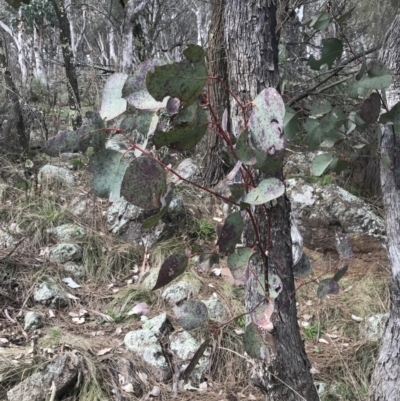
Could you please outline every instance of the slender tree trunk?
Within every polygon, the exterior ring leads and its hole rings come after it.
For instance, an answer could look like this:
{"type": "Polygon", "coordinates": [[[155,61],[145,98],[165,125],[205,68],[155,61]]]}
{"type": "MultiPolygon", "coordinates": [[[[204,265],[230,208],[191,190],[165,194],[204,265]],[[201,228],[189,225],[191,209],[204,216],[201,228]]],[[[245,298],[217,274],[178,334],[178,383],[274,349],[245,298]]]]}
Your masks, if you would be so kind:
{"type": "Polygon", "coordinates": [[[4,49],[2,40],[0,37],[0,70],[4,75],[5,82],[7,89],[7,96],[11,102],[13,111],[16,121],[16,126],[19,144],[26,155],[29,149],[29,136],[26,131],[21,108],[20,101],[20,97],[9,70],[7,61],[5,55],[5,49],[4,49]]]}
{"type": "Polygon", "coordinates": [[[33,30],[33,48],[35,64],[34,72],[34,76],[43,84],[47,84],[47,78],[43,63],[42,54],[42,32],[40,27],[34,25],[33,30]]]}
{"type": "MultiPolygon", "coordinates": [[[[255,213],[256,225],[259,231],[261,245],[265,251],[269,241],[268,256],[262,255],[251,264],[251,270],[260,278],[267,266],[270,272],[280,275],[283,283],[283,290],[276,300],[273,338],[274,346],[271,346],[270,354],[263,363],[259,363],[252,373],[253,382],[264,391],[269,401],[292,401],[297,400],[315,401],[319,399],[310,371],[310,364],[307,358],[297,322],[296,301],[293,294],[295,289],[292,268],[292,258],[290,220],[290,203],[286,197],[282,196],[269,208],[268,217],[262,207],[257,207],[255,213]]],[[[228,70],[228,84],[233,93],[237,94],[243,104],[253,100],[260,91],[266,87],[277,87],[279,79],[278,72],[278,50],[275,32],[276,26],[276,3],[269,0],[229,0],[225,6],[225,41],[228,70]]],[[[257,279],[251,274],[246,286],[246,309],[249,311],[262,301],[263,297],[257,290],[257,279]]],[[[231,99],[230,110],[231,130],[236,137],[244,128],[242,113],[236,103],[231,99]]],[[[248,221],[244,231],[244,241],[249,247],[257,242],[252,226],[248,221]]],[[[283,180],[282,165],[274,176],[283,180]]],[[[258,180],[269,175],[261,174],[258,180]]]]}
{"type": "Polygon", "coordinates": [[[123,26],[122,31],[122,46],[120,67],[120,71],[128,74],[132,72],[133,64],[133,44],[134,34],[135,20],[138,14],[143,10],[147,3],[146,1],[142,1],[137,6],[137,0],[128,0],[125,6],[125,13],[123,26]]]}
{"type": "MultiPolygon", "coordinates": [[[[219,76],[227,83],[227,68],[224,38],[224,7],[226,0],[215,0],[212,4],[212,17],[210,27],[210,33],[208,41],[207,54],[207,67],[209,76],[219,76]]],[[[222,139],[213,132],[208,132],[207,137],[207,152],[203,164],[203,174],[204,184],[209,187],[215,185],[223,178],[228,166],[226,163],[227,155],[223,148],[224,143],[222,139]]],[[[212,80],[209,85],[209,99],[220,119],[225,109],[229,108],[229,96],[227,91],[223,88],[219,82],[212,80]]]]}
{"type": "Polygon", "coordinates": [[[68,101],[72,116],[72,125],[75,130],[78,127],[82,124],[82,120],[80,99],[78,83],[74,56],[72,48],[70,26],[69,20],[65,9],[63,3],[56,0],[51,0],[60,25],[60,40],[64,61],[66,74],[68,82],[68,101]]]}
{"type": "MultiPolygon", "coordinates": [[[[400,132],[394,132],[393,126],[382,127],[381,155],[386,157],[381,157],[381,187],[385,213],[387,242],[387,246],[392,272],[390,289],[391,299],[391,305],[389,318],[387,322],[371,383],[370,394],[371,401],[385,401],[400,400],[400,223],[400,172],[398,167],[400,162],[400,132]]],[[[391,109],[400,99],[399,91],[400,87],[400,14],[399,12],[387,32],[383,47],[380,53],[380,58],[392,72],[393,82],[387,92],[388,105],[391,109]]]]}

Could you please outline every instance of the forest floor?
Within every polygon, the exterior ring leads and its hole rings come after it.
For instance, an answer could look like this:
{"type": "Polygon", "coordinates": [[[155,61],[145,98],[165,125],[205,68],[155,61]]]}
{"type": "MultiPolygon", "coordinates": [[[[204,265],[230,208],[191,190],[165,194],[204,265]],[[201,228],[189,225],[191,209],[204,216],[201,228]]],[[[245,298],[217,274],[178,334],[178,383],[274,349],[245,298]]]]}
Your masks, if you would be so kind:
{"type": "MultiPolygon", "coordinates": [[[[94,198],[88,191],[88,174],[79,169],[75,174],[80,184],[74,191],[60,188],[8,187],[3,191],[0,218],[1,227],[12,227],[19,240],[18,246],[0,250],[0,400],[7,400],[6,392],[59,353],[67,349],[83,355],[87,368],[79,400],[112,400],[118,383],[112,380],[109,369],[114,358],[123,355],[131,359],[139,371],[146,372],[148,379],[142,377],[142,397],[138,398],[128,392],[124,393],[125,400],[150,399],[154,386],[158,386],[162,400],[173,399],[172,382],[156,383],[141,361],[126,350],[123,341],[125,334],[142,326],[138,317],[127,314],[137,302],[146,302],[152,307],[147,317],[152,318],[165,310],[175,326],[171,307],[161,298],[160,291],[150,292],[131,280],[138,268],[150,269],[159,266],[163,259],[173,251],[193,246],[196,240],[210,245],[214,244],[215,234],[208,224],[196,225],[196,221],[214,223],[212,210],[204,200],[199,200],[195,193],[180,193],[185,198],[187,213],[186,227],[173,238],[158,244],[147,252],[123,241],[108,232],[106,218],[109,201],[94,198]],[[85,228],[83,264],[86,270],[85,278],[76,289],[68,288],[62,281],[66,274],[57,265],[47,260],[48,251],[56,242],[45,230],[66,223],[75,223],[85,228]],[[46,276],[61,284],[70,295],[69,307],[56,310],[34,302],[32,295],[35,288],[46,276]],[[39,312],[43,316],[44,326],[33,332],[24,331],[24,315],[29,311],[39,312]],[[71,202],[78,197],[86,199],[92,204],[83,217],[77,217],[70,212],[71,202]]],[[[367,400],[369,382],[378,346],[376,342],[361,340],[359,334],[360,321],[374,314],[387,312],[389,300],[388,287],[389,268],[382,259],[366,252],[362,257],[355,256],[348,273],[340,282],[340,292],[320,301],[316,295],[317,284],[312,280],[331,275],[337,266],[337,255],[305,249],[314,265],[310,278],[296,281],[299,323],[316,382],[323,386],[327,383],[327,391],[321,399],[326,401],[343,400],[367,400]]],[[[216,293],[228,310],[231,322],[222,329],[218,335],[219,357],[210,371],[202,391],[195,390],[178,392],[176,400],[262,400],[260,391],[249,384],[248,373],[252,361],[243,352],[241,335],[244,325],[244,318],[233,319],[243,312],[243,289],[234,285],[228,275],[198,274],[190,263],[189,274],[196,275],[203,284],[199,297],[204,298],[216,293]]],[[[10,169],[19,170],[10,164],[10,169]]]]}

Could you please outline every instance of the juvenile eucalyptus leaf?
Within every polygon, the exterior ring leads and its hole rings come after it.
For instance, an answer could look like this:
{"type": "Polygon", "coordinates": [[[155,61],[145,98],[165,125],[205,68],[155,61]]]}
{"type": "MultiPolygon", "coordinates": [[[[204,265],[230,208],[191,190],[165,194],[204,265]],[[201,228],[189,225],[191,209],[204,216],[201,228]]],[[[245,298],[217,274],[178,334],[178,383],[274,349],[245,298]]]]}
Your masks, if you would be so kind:
{"type": "Polygon", "coordinates": [[[266,88],[259,93],[253,101],[253,110],[248,121],[248,129],[251,135],[251,140],[254,147],[261,152],[268,154],[273,154],[284,149],[285,145],[285,141],[283,133],[283,128],[285,112],[285,106],[281,96],[274,88],[266,88]]]}
{"type": "Polygon", "coordinates": [[[253,252],[251,248],[238,248],[235,253],[231,253],[228,257],[227,264],[232,274],[235,279],[245,285],[246,281],[248,264],[253,252]]]}
{"type": "Polygon", "coordinates": [[[332,152],[328,153],[320,154],[315,157],[312,163],[311,170],[311,174],[315,176],[321,176],[329,166],[334,159],[336,155],[332,152]]]}
{"type": "Polygon", "coordinates": [[[161,266],[157,280],[157,281],[152,291],[154,291],[165,286],[179,276],[184,273],[188,264],[188,259],[185,255],[177,254],[173,254],[166,259],[161,266]]]}
{"type": "Polygon", "coordinates": [[[227,217],[221,230],[217,244],[219,248],[220,253],[227,255],[233,253],[235,249],[236,244],[240,242],[241,236],[243,230],[244,224],[240,212],[234,212],[227,217]]]}
{"type": "Polygon", "coordinates": [[[219,262],[219,255],[216,253],[205,253],[199,255],[199,258],[196,266],[196,270],[203,273],[207,273],[211,268],[214,264],[218,264],[219,262]]]}
{"type": "Polygon", "coordinates": [[[166,192],[161,195],[160,199],[161,203],[161,207],[160,211],[156,214],[148,218],[143,222],[142,227],[143,228],[151,228],[157,225],[157,224],[165,214],[166,213],[171,202],[173,197],[173,191],[174,185],[175,184],[171,183],[167,186],[166,192]]]}
{"type": "Polygon", "coordinates": [[[348,165],[348,162],[344,160],[342,160],[338,158],[334,158],[332,162],[330,163],[329,168],[332,172],[339,173],[347,169],[348,165]]]}
{"type": "Polygon", "coordinates": [[[255,164],[257,160],[255,154],[254,150],[249,146],[248,141],[249,133],[248,129],[244,129],[246,130],[242,131],[237,140],[236,145],[236,153],[239,160],[243,163],[249,165],[255,164]]]}
{"type": "Polygon", "coordinates": [[[249,191],[245,196],[243,201],[249,204],[254,205],[260,205],[275,199],[283,195],[285,191],[285,187],[282,181],[276,178],[272,177],[263,180],[259,183],[257,187],[249,191]]]}
{"type": "Polygon", "coordinates": [[[170,97],[167,102],[166,107],[168,114],[173,115],[178,114],[180,106],[180,100],[177,98],[170,97]]]}
{"type": "Polygon", "coordinates": [[[189,364],[183,373],[182,378],[184,380],[188,379],[190,375],[193,371],[202,356],[203,356],[209,345],[212,337],[208,337],[201,345],[197,351],[195,353],[189,364]]]}
{"type": "Polygon", "coordinates": [[[359,72],[357,74],[355,78],[358,81],[363,77],[367,69],[367,65],[365,57],[363,59],[362,65],[359,72]]]}
{"type": "Polygon", "coordinates": [[[319,70],[323,64],[327,64],[329,69],[331,69],[336,59],[340,59],[343,51],[343,45],[341,40],[334,38],[329,38],[325,39],[322,39],[322,45],[321,58],[318,60],[312,55],[308,58],[307,63],[313,70],[319,70]]]}
{"type": "Polygon", "coordinates": [[[311,273],[312,269],[312,265],[310,260],[308,256],[304,253],[303,252],[302,256],[297,264],[293,266],[293,273],[295,278],[304,278],[308,277],[311,273]]]}
{"type": "Polygon", "coordinates": [[[166,146],[174,150],[182,152],[192,149],[198,144],[205,134],[207,130],[207,115],[203,108],[196,105],[193,105],[184,110],[171,121],[168,130],[164,131],[157,128],[154,134],[153,141],[157,149],[166,146]]]}
{"type": "Polygon", "coordinates": [[[336,272],[333,278],[334,281],[339,282],[340,279],[344,277],[348,270],[348,265],[346,265],[344,266],[336,272]]]}
{"type": "Polygon", "coordinates": [[[345,135],[336,129],[334,129],[323,135],[323,142],[319,145],[323,148],[331,148],[345,138],[345,135]]]}
{"type": "Polygon", "coordinates": [[[332,294],[336,294],[338,293],[340,289],[339,285],[336,281],[331,278],[329,278],[321,281],[317,289],[317,297],[320,299],[324,298],[327,295],[332,294]]]}
{"type": "Polygon", "coordinates": [[[154,110],[149,110],[131,109],[126,113],[126,117],[122,121],[120,125],[120,129],[129,132],[136,130],[143,135],[147,135],[154,116],[156,116],[154,110]]]}
{"type": "Polygon", "coordinates": [[[204,327],[208,319],[208,310],[205,304],[198,300],[190,300],[182,303],[182,305],[174,307],[173,309],[176,316],[178,324],[185,330],[190,331],[199,328],[204,327]]]}
{"type": "Polygon", "coordinates": [[[246,328],[243,336],[244,350],[251,358],[266,361],[270,360],[272,351],[275,349],[273,336],[269,333],[257,327],[254,323],[250,323],[246,328]]]}
{"type": "Polygon", "coordinates": [[[291,108],[287,106],[285,108],[284,127],[284,131],[285,135],[289,138],[294,138],[295,136],[298,132],[299,131],[298,126],[298,114],[291,108]]]}
{"type": "Polygon", "coordinates": [[[96,195],[103,198],[108,198],[111,193],[114,199],[118,199],[120,196],[120,190],[122,181],[129,164],[120,152],[109,149],[104,149],[93,156],[90,161],[88,169],[93,175],[91,182],[91,188],[96,195]]]}
{"type": "Polygon", "coordinates": [[[268,274],[269,295],[270,300],[271,299],[276,299],[282,291],[283,287],[282,281],[281,280],[279,276],[275,274],[268,274]]]}
{"type": "Polygon", "coordinates": [[[102,101],[101,105],[100,114],[101,118],[107,121],[111,120],[126,111],[127,104],[126,100],[122,98],[122,89],[128,76],[127,74],[123,73],[113,73],[107,80],[104,86],[102,97],[102,101]]]}
{"type": "Polygon", "coordinates": [[[304,122],[303,126],[306,131],[308,135],[308,141],[309,141],[308,145],[310,150],[314,150],[319,145],[321,141],[321,137],[320,122],[315,119],[310,118],[306,118],[308,119],[304,122]]]}
{"type": "Polygon", "coordinates": [[[373,123],[377,121],[379,117],[381,106],[380,96],[376,93],[372,93],[367,99],[365,99],[361,107],[360,113],[360,117],[366,122],[369,123],[373,123]]]}
{"type": "Polygon", "coordinates": [[[334,276],[334,277],[322,280],[319,285],[317,290],[317,294],[318,298],[322,299],[324,297],[329,294],[336,294],[339,292],[340,288],[338,282],[346,273],[348,269],[348,265],[345,265],[344,267],[338,270],[334,276]]]}
{"type": "Polygon", "coordinates": [[[157,101],[161,101],[167,96],[176,97],[183,103],[185,107],[195,102],[205,86],[207,75],[205,64],[205,52],[200,46],[191,44],[183,53],[187,59],[183,61],[167,65],[154,67],[154,72],[149,71],[146,77],[146,85],[149,92],[157,101]]]}
{"type": "Polygon", "coordinates": [[[349,11],[346,12],[335,20],[339,23],[342,23],[346,21],[351,17],[353,12],[355,8],[356,7],[352,7],[349,11]]]}
{"type": "Polygon", "coordinates": [[[392,82],[392,76],[388,74],[389,75],[379,76],[369,77],[365,77],[358,81],[358,86],[362,88],[369,89],[382,89],[386,88],[390,86],[392,82]]]}
{"type": "Polygon", "coordinates": [[[382,114],[379,120],[380,123],[385,124],[391,122],[393,123],[394,131],[396,134],[400,134],[400,102],[398,102],[389,112],[382,114]]]}
{"type": "Polygon", "coordinates": [[[122,90],[122,97],[127,100],[128,104],[136,108],[145,110],[162,108],[166,106],[168,99],[161,99],[157,101],[151,96],[146,87],[146,77],[148,72],[152,71],[154,67],[162,65],[162,60],[158,59],[149,59],[135,66],[133,73],[127,78],[122,90]]]}
{"type": "Polygon", "coordinates": [[[331,111],[332,107],[330,103],[327,99],[315,99],[313,103],[311,111],[312,115],[317,116],[321,116],[331,111]]]}
{"type": "Polygon", "coordinates": [[[312,17],[308,24],[309,27],[314,29],[315,30],[324,30],[328,27],[330,23],[332,18],[330,14],[324,11],[322,12],[317,14],[312,17]]]}
{"type": "Polygon", "coordinates": [[[126,170],[121,186],[121,195],[129,202],[141,208],[148,210],[156,209],[161,207],[161,197],[166,187],[166,176],[163,168],[156,160],[144,155],[132,161],[126,170]]]}
{"type": "Polygon", "coordinates": [[[82,126],[75,131],[68,131],[70,130],[61,131],[55,136],[44,142],[42,146],[44,153],[48,154],[49,156],[56,157],[61,153],[78,151],[85,152],[91,146],[95,152],[97,152],[104,149],[107,138],[107,131],[98,131],[104,127],[104,123],[97,112],[87,112],[84,119],[82,126]]]}

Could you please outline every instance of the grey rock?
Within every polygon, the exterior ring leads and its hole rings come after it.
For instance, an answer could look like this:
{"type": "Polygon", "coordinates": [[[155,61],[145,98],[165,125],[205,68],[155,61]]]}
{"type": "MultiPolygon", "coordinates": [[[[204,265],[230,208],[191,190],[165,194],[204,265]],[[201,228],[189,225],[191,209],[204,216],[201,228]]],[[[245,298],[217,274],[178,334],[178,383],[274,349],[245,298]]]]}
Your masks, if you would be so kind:
{"type": "Polygon", "coordinates": [[[217,294],[213,294],[208,300],[202,300],[202,302],[206,305],[210,319],[220,322],[224,321],[229,315],[227,310],[222,302],[216,295],[217,294]]]}
{"type": "Polygon", "coordinates": [[[112,203],[107,212],[107,223],[109,231],[115,234],[120,233],[130,221],[138,219],[141,213],[142,209],[135,206],[126,201],[122,196],[120,199],[112,203]]]}
{"type": "Polygon", "coordinates": [[[8,401],[44,401],[48,395],[47,390],[51,388],[53,381],[56,388],[56,398],[62,395],[68,388],[73,388],[78,378],[78,374],[81,367],[81,361],[77,355],[70,353],[60,353],[57,357],[42,370],[34,373],[7,392],[8,401]]]}
{"type": "Polygon", "coordinates": [[[167,221],[172,223],[176,225],[181,219],[186,217],[186,209],[183,201],[181,197],[177,195],[174,195],[165,215],[164,219],[167,219],[167,221]]]}
{"type": "Polygon", "coordinates": [[[200,174],[200,170],[199,168],[194,162],[191,158],[186,158],[188,159],[185,159],[179,164],[175,170],[178,174],[184,178],[192,181],[196,179],[199,175],[200,174]]]}
{"type": "Polygon", "coordinates": [[[73,174],[68,170],[64,168],[51,165],[44,165],[39,171],[38,176],[38,180],[42,185],[48,183],[46,184],[60,183],[68,187],[75,185],[75,178],[73,174]]]}
{"type": "Polygon", "coordinates": [[[347,233],[362,233],[379,238],[383,238],[385,231],[385,227],[383,219],[374,213],[374,210],[367,203],[334,184],[323,186],[307,182],[301,178],[292,178],[285,181],[287,193],[292,205],[292,212],[304,241],[304,245],[311,249],[319,248],[323,250],[330,249],[335,249],[335,235],[338,225],[347,233]]]}
{"type": "Polygon", "coordinates": [[[68,305],[68,301],[64,293],[55,283],[49,282],[42,282],[34,292],[34,300],[43,304],[57,308],[65,307],[68,305]]]}
{"type": "Polygon", "coordinates": [[[69,209],[71,213],[77,216],[82,216],[86,211],[88,207],[88,203],[86,199],[75,199],[71,204],[69,209]]]}
{"type": "Polygon", "coordinates": [[[162,294],[162,298],[167,301],[171,305],[175,305],[189,298],[190,295],[194,295],[198,294],[201,288],[201,282],[194,278],[192,279],[182,279],[170,285],[164,290],[162,294]]]}
{"type": "Polygon", "coordinates": [[[70,261],[63,264],[63,266],[64,270],[75,278],[78,279],[80,279],[84,277],[85,275],[85,269],[83,265],[79,264],[70,261]]]}
{"type": "Polygon", "coordinates": [[[154,269],[150,269],[146,275],[145,275],[141,285],[146,289],[150,290],[155,286],[159,273],[160,269],[152,268],[154,269]]]}
{"type": "Polygon", "coordinates": [[[164,355],[160,342],[158,338],[163,335],[167,334],[171,327],[166,315],[166,312],[156,317],[147,321],[140,330],[132,331],[127,333],[124,339],[124,343],[127,349],[139,356],[146,362],[149,368],[157,380],[162,381],[168,380],[172,376],[172,372],[164,355]]]}
{"type": "MultiPolygon", "coordinates": [[[[170,349],[174,355],[174,361],[178,367],[179,370],[184,369],[187,367],[194,355],[201,345],[201,343],[194,338],[191,334],[185,331],[173,333],[170,337],[170,349]]],[[[199,382],[202,378],[208,369],[210,358],[210,354],[209,350],[206,350],[203,356],[199,361],[190,376],[192,380],[199,382]]]]}
{"type": "Polygon", "coordinates": [[[75,224],[66,224],[53,228],[47,229],[46,232],[50,234],[54,234],[58,241],[65,242],[67,242],[76,239],[81,239],[86,236],[86,231],[81,227],[75,224]]]}
{"type": "Polygon", "coordinates": [[[60,263],[64,263],[70,261],[75,261],[81,259],[83,255],[83,252],[81,247],[75,244],[67,243],[59,243],[56,247],[52,248],[49,255],[49,259],[53,262],[60,263]]]}
{"type": "Polygon", "coordinates": [[[60,158],[62,159],[71,160],[69,159],[79,158],[79,160],[82,156],[82,154],[78,153],[70,152],[60,153],[60,158]]]}
{"type": "Polygon", "coordinates": [[[24,330],[35,330],[43,326],[42,317],[40,314],[32,311],[30,311],[25,314],[24,321],[24,330]]]}
{"type": "Polygon", "coordinates": [[[311,173],[311,165],[314,159],[318,154],[324,152],[307,152],[303,153],[296,153],[290,154],[290,156],[285,160],[285,164],[283,169],[284,177],[290,178],[297,177],[309,177],[311,173]]]}
{"type": "Polygon", "coordinates": [[[386,313],[384,314],[378,314],[368,317],[364,321],[360,323],[359,330],[359,334],[360,338],[373,342],[379,342],[382,338],[386,322],[390,314],[386,313]]]}
{"type": "Polygon", "coordinates": [[[150,229],[142,229],[143,216],[137,221],[132,221],[127,224],[126,228],[122,234],[121,232],[121,238],[127,242],[133,243],[142,246],[146,245],[148,249],[155,245],[161,237],[166,238],[165,231],[166,225],[161,221],[154,227],[150,229]]]}

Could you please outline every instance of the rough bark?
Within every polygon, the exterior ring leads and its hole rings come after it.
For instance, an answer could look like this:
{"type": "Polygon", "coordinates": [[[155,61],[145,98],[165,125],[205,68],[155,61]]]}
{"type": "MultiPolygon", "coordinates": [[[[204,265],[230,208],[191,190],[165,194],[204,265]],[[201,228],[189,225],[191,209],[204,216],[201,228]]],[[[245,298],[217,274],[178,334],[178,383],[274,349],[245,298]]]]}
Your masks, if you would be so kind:
{"type": "MultiPolygon", "coordinates": [[[[209,76],[217,76],[221,77],[223,81],[227,82],[227,71],[226,56],[224,44],[224,23],[223,10],[226,0],[216,0],[212,5],[212,17],[210,27],[210,33],[208,41],[207,56],[207,68],[209,76]]],[[[209,187],[217,184],[224,176],[227,169],[227,165],[224,160],[226,157],[222,139],[213,132],[208,132],[207,137],[207,152],[203,162],[203,176],[204,184],[209,187]]],[[[229,96],[227,91],[223,88],[219,82],[211,79],[208,89],[208,94],[210,102],[216,112],[216,114],[220,119],[225,109],[229,108],[229,96]]]]}
{"type": "MultiPolygon", "coordinates": [[[[267,258],[263,256],[251,263],[252,275],[246,286],[246,310],[252,310],[263,298],[256,289],[257,281],[254,276],[260,277],[264,272],[267,264],[269,270],[280,275],[283,282],[283,290],[276,301],[275,312],[280,311],[275,317],[274,324],[275,328],[272,334],[274,344],[271,348],[269,359],[259,364],[253,372],[253,381],[266,394],[269,401],[319,400],[310,371],[310,364],[307,358],[297,322],[296,302],[293,293],[295,288],[292,270],[292,257],[290,227],[290,203],[286,197],[280,197],[274,206],[271,206],[267,217],[262,207],[256,208],[255,219],[261,246],[265,251],[269,231],[271,241],[267,258]]],[[[265,87],[277,87],[279,78],[278,73],[278,50],[275,32],[276,26],[276,9],[273,1],[265,0],[251,0],[247,1],[231,0],[225,5],[225,39],[228,70],[228,81],[230,89],[238,95],[243,104],[252,100],[265,87]]],[[[240,109],[231,99],[230,111],[231,129],[236,137],[243,129],[244,125],[240,109]]],[[[247,245],[255,244],[257,240],[252,225],[248,223],[244,233],[244,240],[247,245]]],[[[282,179],[282,166],[274,176],[282,179]]],[[[257,179],[266,178],[263,173],[257,179]]]]}
{"type": "MultiPolygon", "coordinates": [[[[400,179],[400,171],[395,167],[399,164],[400,152],[400,132],[393,132],[393,127],[387,126],[382,128],[381,154],[387,158],[381,157],[381,181],[382,197],[385,211],[387,246],[392,272],[390,289],[391,301],[390,314],[386,326],[371,383],[370,394],[371,401],[390,401],[400,399],[400,285],[400,188],[398,184],[400,179]]],[[[387,92],[388,107],[392,108],[400,99],[399,91],[400,85],[399,75],[400,71],[400,13],[397,13],[396,17],[389,29],[379,57],[393,73],[393,83],[387,92]]]]}
{"type": "Polygon", "coordinates": [[[8,67],[7,61],[5,55],[5,51],[3,45],[2,39],[0,37],[0,70],[3,74],[7,90],[7,95],[12,105],[13,113],[15,117],[16,121],[16,127],[18,138],[19,144],[23,151],[27,153],[29,149],[29,136],[26,131],[21,108],[20,101],[20,97],[8,67]]]}
{"type": "Polygon", "coordinates": [[[65,9],[63,3],[56,0],[51,0],[53,6],[59,22],[60,36],[60,41],[65,67],[66,74],[68,82],[68,101],[72,116],[72,125],[74,129],[78,128],[82,123],[81,107],[78,82],[77,78],[75,62],[72,46],[69,20],[65,9]]]}

